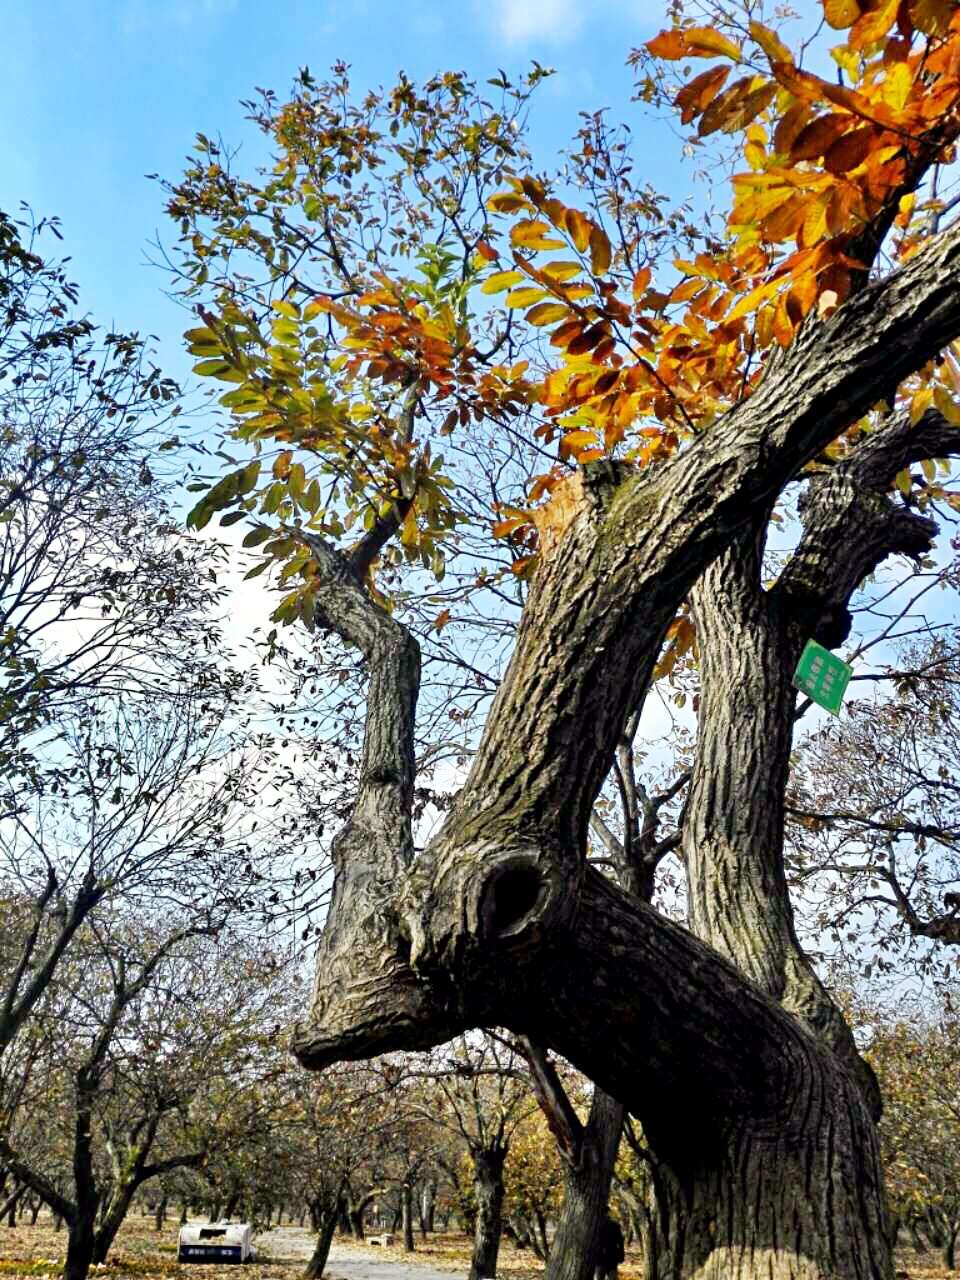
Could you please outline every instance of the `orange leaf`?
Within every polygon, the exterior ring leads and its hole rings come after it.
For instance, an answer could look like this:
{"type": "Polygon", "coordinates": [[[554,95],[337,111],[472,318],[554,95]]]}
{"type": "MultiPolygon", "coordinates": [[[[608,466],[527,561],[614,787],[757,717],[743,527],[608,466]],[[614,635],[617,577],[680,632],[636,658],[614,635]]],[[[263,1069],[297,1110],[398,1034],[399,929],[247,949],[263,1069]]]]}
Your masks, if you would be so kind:
{"type": "Polygon", "coordinates": [[[926,34],[936,36],[946,35],[950,25],[950,21],[955,11],[955,0],[913,0],[910,6],[910,15],[915,26],[926,34]]]}
{"type": "Polygon", "coordinates": [[[838,175],[847,173],[856,168],[865,160],[878,136],[878,131],[872,126],[868,125],[847,132],[835,141],[826,151],[823,156],[823,166],[828,172],[838,175]]]}
{"type": "Polygon", "coordinates": [[[570,341],[583,332],[584,326],[580,320],[574,319],[563,324],[552,334],[550,339],[551,345],[565,348],[570,341]]]}
{"type": "Polygon", "coordinates": [[[824,154],[848,129],[850,122],[849,117],[831,113],[816,118],[806,125],[795,140],[790,150],[790,159],[792,163],[814,159],[824,154]]]}
{"type": "Polygon", "coordinates": [[[487,261],[496,261],[498,256],[496,251],[485,241],[479,241],[476,246],[476,251],[487,261]]]}
{"type": "Polygon", "coordinates": [[[593,325],[584,332],[573,338],[567,345],[567,352],[571,355],[583,354],[593,349],[607,334],[605,323],[601,322],[593,325]]]}
{"type": "Polygon", "coordinates": [[[782,241],[796,234],[802,225],[805,217],[809,199],[808,195],[797,193],[782,204],[762,222],[761,227],[765,239],[774,242],[782,241]]]}
{"type": "Polygon", "coordinates": [[[588,219],[578,210],[569,207],[565,212],[564,217],[565,226],[571,237],[575,246],[580,253],[585,252],[590,242],[591,225],[588,219]]]}
{"type": "Polygon", "coordinates": [[[654,56],[668,60],[677,60],[687,56],[688,51],[683,32],[678,29],[673,29],[668,31],[663,31],[646,43],[647,50],[654,56]]]}
{"type": "Polygon", "coordinates": [[[773,141],[774,150],[781,155],[789,152],[796,138],[805,126],[813,113],[809,103],[799,102],[789,108],[779,122],[774,132],[773,141]]]}
{"type": "Polygon", "coordinates": [[[881,0],[880,4],[864,13],[855,21],[848,37],[848,43],[851,48],[859,50],[884,38],[896,21],[900,0],[881,0]]]}
{"type": "Polygon", "coordinates": [[[796,67],[791,63],[777,62],[771,65],[773,73],[779,83],[796,97],[802,101],[813,103],[819,101],[823,95],[823,82],[817,77],[796,67]]]}
{"type": "Polygon", "coordinates": [[[739,107],[731,116],[724,121],[722,128],[724,132],[731,133],[742,129],[752,121],[773,101],[777,93],[777,86],[775,82],[768,81],[746,95],[739,107]]]}
{"type": "Polygon", "coordinates": [[[698,133],[701,137],[706,136],[723,127],[727,119],[735,113],[750,93],[752,78],[748,76],[737,80],[715,99],[703,114],[698,127],[698,133]]]}
{"type": "Polygon", "coordinates": [[[633,296],[635,301],[640,301],[648,288],[652,278],[651,268],[648,265],[636,273],[633,283],[633,296]]]}
{"type": "Polygon", "coordinates": [[[708,69],[698,75],[678,92],[674,101],[676,106],[681,108],[681,122],[686,125],[697,115],[703,112],[716,96],[727,79],[730,70],[729,66],[720,65],[708,69]]]}

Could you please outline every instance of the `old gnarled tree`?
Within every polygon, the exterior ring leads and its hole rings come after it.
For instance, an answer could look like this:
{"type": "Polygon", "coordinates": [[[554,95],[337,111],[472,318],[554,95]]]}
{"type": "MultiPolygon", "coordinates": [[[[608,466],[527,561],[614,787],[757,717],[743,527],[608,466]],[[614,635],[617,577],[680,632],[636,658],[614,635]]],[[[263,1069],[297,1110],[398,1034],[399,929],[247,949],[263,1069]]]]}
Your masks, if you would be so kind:
{"type": "Polygon", "coordinates": [[[246,541],[282,565],[289,589],[276,614],[333,632],[362,653],[370,674],[357,803],[333,846],[334,892],[319,950],[314,1004],[297,1031],[296,1052],[308,1067],[439,1043],[470,1027],[501,1026],[563,1055],[640,1120],[655,1172],[658,1216],[649,1265],[657,1277],[884,1280],[893,1275],[876,1134],[876,1084],[796,937],[782,860],[784,798],[795,696],[789,679],[805,639],[842,644],[856,585],[891,553],[921,554],[932,545],[938,488],[929,461],[956,453],[956,367],[948,350],[960,333],[960,225],[947,225],[944,178],[960,123],[960,14],[946,2],[826,4],[843,85],[801,68],[776,32],[744,17],[665,31],[635,58],[647,98],[668,91],[666,64],[704,57],[714,65],[670,93],[701,139],[741,131],[750,171],[735,175],[727,239],[690,246],[691,234],[632,187],[621,139],[597,116],[585,125],[571,175],[592,197],[588,213],[566,205],[546,181],[525,177],[510,125],[527,94],[502,81],[505,105],[489,111],[455,75],[348,106],[342,67],[325,87],[303,76],[290,104],[266,97],[256,117],[276,148],[276,165],[252,183],[229,174],[207,141],[169,205],[185,229],[184,285],[204,300],[189,339],[203,372],[235,384],[222,399],[255,457],[207,491],[192,516],[201,525],[218,509],[256,522],[246,541]],[[527,584],[511,657],[478,739],[469,774],[437,836],[416,852],[412,834],[421,646],[391,591],[407,563],[435,569],[465,554],[475,486],[437,452],[445,439],[472,441],[502,476],[501,440],[527,439],[536,451],[518,496],[497,498],[499,545],[519,558],[497,580],[527,584]],[[625,735],[685,604],[698,638],[702,686],[698,747],[681,836],[691,899],[688,929],[585,864],[591,809],[625,735]],[[764,585],[760,562],[772,509],[795,493],[803,531],[776,582],[764,585]],[[232,269],[232,253],[258,258],[266,283],[232,269]],[[695,256],[662,263],[684,237],[695,256]]]}

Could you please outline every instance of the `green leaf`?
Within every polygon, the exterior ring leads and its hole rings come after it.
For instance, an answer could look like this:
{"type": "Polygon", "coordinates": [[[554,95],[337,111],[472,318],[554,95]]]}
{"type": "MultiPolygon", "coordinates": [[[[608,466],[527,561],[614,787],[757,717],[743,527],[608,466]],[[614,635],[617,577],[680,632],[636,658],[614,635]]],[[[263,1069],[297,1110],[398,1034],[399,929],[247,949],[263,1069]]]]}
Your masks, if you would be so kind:
{"type": "Polygon", "coordinates": [[[246,534],[242,541],[242,546],[246,548],[252,548],[260,545],[271,537],[273,532],[267,525],[259,525],[246,534]]]}

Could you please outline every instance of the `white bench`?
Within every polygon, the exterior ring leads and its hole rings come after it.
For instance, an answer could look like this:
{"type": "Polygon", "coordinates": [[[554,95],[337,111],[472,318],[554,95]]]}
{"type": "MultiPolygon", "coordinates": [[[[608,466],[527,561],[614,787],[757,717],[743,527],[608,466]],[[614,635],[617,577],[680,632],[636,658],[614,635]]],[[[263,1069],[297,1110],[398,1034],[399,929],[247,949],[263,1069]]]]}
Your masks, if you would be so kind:
{"type": "Polygon", "coordinates": [[[372,1245],[377,1245],[384,1248],[392,1246],[394,1239],[393,1235],[388,1233],[366,1236],[366,1242],[372,1245]]]}

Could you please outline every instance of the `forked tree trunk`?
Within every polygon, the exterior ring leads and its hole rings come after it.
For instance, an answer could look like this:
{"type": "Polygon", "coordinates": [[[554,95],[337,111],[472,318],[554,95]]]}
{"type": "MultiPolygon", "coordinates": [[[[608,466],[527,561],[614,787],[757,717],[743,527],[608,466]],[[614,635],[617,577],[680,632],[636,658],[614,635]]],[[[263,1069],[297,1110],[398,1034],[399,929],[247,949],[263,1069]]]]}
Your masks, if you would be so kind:
{"type": "Polygon", "coordinates": [[[932,536],[931,523],[887,501],[882,492],[913,450],[928,448],[935,442],[911,436],[902,424],[890,424],[826,480],[813,485],[803,512],[805,530],[799,548],[771,592],[761,586],[763,527],[740,537],[704,574],[691,596],[701,654],[701,694],[697,753],[683,834],[691,929],[778,1001],[829,1048],[849,1086],[841,1093],[817,1096],[814,1122],[825,1135],[846,1134],[850,1147],[818,1163],[813,1151],[795,1171],[781,1208],[767,1191],[771,1159],[779,1159],[776,1142],[734,1134],[720,1137],[719,1167],[677,1151],[675,1133],[646,1129],[653,1154],[671,1193],[656,1275],[722,1275],[732,1264],[718,1245],[718,1221],[735,1233],[727,1247],[741,1274],[819,1278],[831,1273],[883,1277],[890,1268],[875,1124],[879,1098],[872,1074],[860,1059],[848,1028],[814,973],[797,940],[783,866],[784,805],[796,694],[790,679],[806,638],[834,646],[846,635],[848,599],[861,579],[892,551],[925,552],[932,536]],[[785,1229],[792,1201],[804,1194],[826,1214],[838,1181],[859,1181],[871,1191],[868,1223],[862,1208],[855,1254],[843,1240],[816,1242],[817,1227],[785,1229]]]}
{"type": "Polygon", "coordinates": [[[487,1149],[477,1148],[470,1151],[474,1169],[474,1191],[476,1210],[474,1245],[468,1280],[492,1280],[496,1273],[503,1222],[502,1217],[504,1194],[503,1171],[507,1150],[501,1146],[487,1149]]]}
{"type": "MultiPolygon", "coordinates": [[[[960,227],[933,238],[888,279],[864,289],[825,320],[811,318],[788,348],[775,354],[751,395],[663,465],[641,472],[614,465],[581,468],[538,514],[542,551],[512,655],[466,782],[436,839],[414,858],[411,825],[419,654],[411,634],[375,605],[345,560],[315,538],[317,621],[359,647],[370,663],[367,728],[358,800],[334,847],[335,881],[320,949],[313,1011],[297,1037],[297,1052],[309,1066],[442,1043],[468,1027],[504,1026],[558,1052],[639,1117],[652,1151],[674,1179],[687,1211],[663,1276],[693,1280],[889,1280],[892,1273],[869,1083],[809,977],[788,949],[779,972],[797,983],[798,1003],[786,1009],[767,978],[778,966],[745,967],[755,938],[727,957],[583,866],[589,816],[628,718],[644,696],[665,631],[705,568],[768,513],[771,503],[821,449],[960,333],[960,227]]],[[[777,887],[767,864],[739,890],[736,867],[728,878],[733,910],[750,915],[749,889],[777,887]]],[[[718,786],[713,803],[718,823],[735,814],[736,796],[718,786]]]]}

